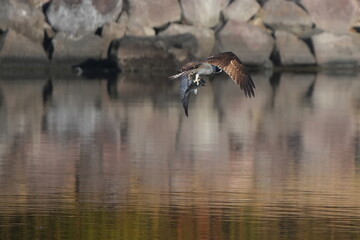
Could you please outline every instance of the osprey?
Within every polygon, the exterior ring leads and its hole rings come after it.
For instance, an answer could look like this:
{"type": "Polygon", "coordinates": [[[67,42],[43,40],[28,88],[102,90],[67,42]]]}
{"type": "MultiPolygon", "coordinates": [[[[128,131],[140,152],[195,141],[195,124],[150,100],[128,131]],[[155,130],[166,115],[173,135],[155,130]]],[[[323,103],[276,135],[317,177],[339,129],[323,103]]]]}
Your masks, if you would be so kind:
{"type": "Polygon", "coordinates": [[[254,88],[255,90],[255,85],[250,76],[247,72],[244,66],[240,60],[234,53],[230,52],[224,52],[207,58],[201,61],[196,61],[190,62],[186,64],[181,68],[181,72],[177,74],[170,76],[169,79],[176,79],[180,78],[181,81],[180,86],[180,93],[182,101],[186,116],[188,116],[188,105],[189,99],[191,92],[197,93],[197,89],[205,85],[205,81],[200,78],[201,75],[211,75],[218,72],[224,71],[243,90],[246,97],[255,97],[254,88]]]}

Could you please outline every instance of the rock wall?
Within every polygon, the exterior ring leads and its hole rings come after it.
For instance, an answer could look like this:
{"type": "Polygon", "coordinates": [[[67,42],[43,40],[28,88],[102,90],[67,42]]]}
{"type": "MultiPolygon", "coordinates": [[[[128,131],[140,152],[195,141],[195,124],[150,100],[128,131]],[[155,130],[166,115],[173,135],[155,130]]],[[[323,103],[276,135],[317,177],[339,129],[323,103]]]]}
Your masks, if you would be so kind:
{"type": "MultiPolygon", "coordinates": [[[[358,68],[360,64],[360,25],[359,0],[330,0],[324,1],[302,0],[156,0],[151,1],[135,0],[0,0],[0,61],[37,61],[56,63],[63,62],[80,63],[90,58],[96,60],[114,57],[119,63],[124,56],[128,61],[130,55],[121,56],[126,50],[121,45],[121,38],[134,39],[134,43],[142,43],[149,40],[149,46],[157,43],[154,57],[159,56],[159,51],[164,51],[165,58],[182,63],[190,58],[203,58],[220,51],[234,51],[246,64],[266,66],[280,65],[284,66],[305,65],[318,65],[330,67],[345,67],[358,68]],[[165,36],[176,38],[184,34],[191,34],[196,41],[189,37],[184,38],[185,44],[161,44],[165,36]]],[[[138,59],[144,48],[131,46],[131,58],[138,59]]]]}

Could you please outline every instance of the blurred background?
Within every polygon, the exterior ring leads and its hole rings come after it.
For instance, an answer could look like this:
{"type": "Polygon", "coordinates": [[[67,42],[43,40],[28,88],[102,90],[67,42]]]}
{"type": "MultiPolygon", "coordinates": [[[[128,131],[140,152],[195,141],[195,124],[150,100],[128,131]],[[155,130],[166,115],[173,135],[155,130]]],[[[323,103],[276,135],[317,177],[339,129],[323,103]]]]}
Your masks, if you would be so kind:
{"type": "Polygon", "coordinates": [[[298,0],[172,0],[155,0],[151,1],[133,0],[1,0],[0,17],[0,58],[3,68],[5,63],[19,60],[32,62],[78,64],[90,59],[96,60],[111,59],[120,64],[146,58],[166,59],[166,63],[183,62],[191,58],[203,58],[217,52],[232,51],[246,64],[267,67],[277,66],[316,65],[341,68],[357,68],[359,64],[360,49],[359,26],[359,2],[355,0],[330,0],[324,1],[298,0]]]}
{"type": "Polygon", "coordinates": [[[359,2],[355,0],[332,0],[322,1],[300,0],[289,1],[281,0],[151,0],[0,0],[0,239],[360,239],[360,86],[358,69],[360,59],[359,2]],[[203,58],[222,51],[233,51],[247,66],[256,86],[255,97],[250,99],[224,74],[206,78],[206,86],[190,98],[189,117],[185,116],[179,95],[179,81],[168,81],[168,76],[177,72],[178,67],[190,60],[203,58]]]}

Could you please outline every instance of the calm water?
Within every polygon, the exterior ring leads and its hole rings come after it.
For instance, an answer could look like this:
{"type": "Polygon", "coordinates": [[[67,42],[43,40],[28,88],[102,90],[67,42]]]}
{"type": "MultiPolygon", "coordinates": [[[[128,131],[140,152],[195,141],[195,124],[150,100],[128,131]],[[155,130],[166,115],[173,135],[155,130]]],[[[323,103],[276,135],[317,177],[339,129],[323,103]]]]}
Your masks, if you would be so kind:
{"type": "Polygon", "coordinates": [[[133,74],[122,74],[117,80],[53,79],[0,79],[0,239],[314,239],[360,239],[360,76],[349,74],[291,74],[254,73],[253,78],[257,86],[255,99],[246,99],[232,81],[220,78],[207,83],[190,102],[189,118],[185,117],[179,98],[178,85],[167,81],[166,76],[133,74]]]}

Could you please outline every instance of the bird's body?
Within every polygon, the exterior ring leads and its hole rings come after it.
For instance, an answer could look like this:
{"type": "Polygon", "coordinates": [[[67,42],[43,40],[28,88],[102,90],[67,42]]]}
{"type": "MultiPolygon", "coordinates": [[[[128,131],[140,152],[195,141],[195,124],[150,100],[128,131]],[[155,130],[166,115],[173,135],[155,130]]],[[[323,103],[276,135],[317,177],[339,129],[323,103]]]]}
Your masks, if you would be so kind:
{"type": "MultiPolygon", "coordinates": [[[[211,75],[219,71],[223,71],[229,75],[235,82],[244,92],[246,97],[254,97],[255,95],[254,91],[255,85],[250,76],[247,72],[244,66],[240,60],[234,53],[230,52],[224,52],[207,58],[201,61],[196,61],[190,62],[186,64],[181,68],[181,72],[169,77],[171,79],[176,79],[180,78],[182,82],[186,80],[190,81],[188,86],[190,87],[192,82],[200,87],[202,86],[201,81],[204,81],[199,77],[205,75],[211,75]]],[[[184,96],[182,96],[182,100],[184,104],[184,96]]],[[[185,110],[187,116],[187,107],[185,110]]]]}

